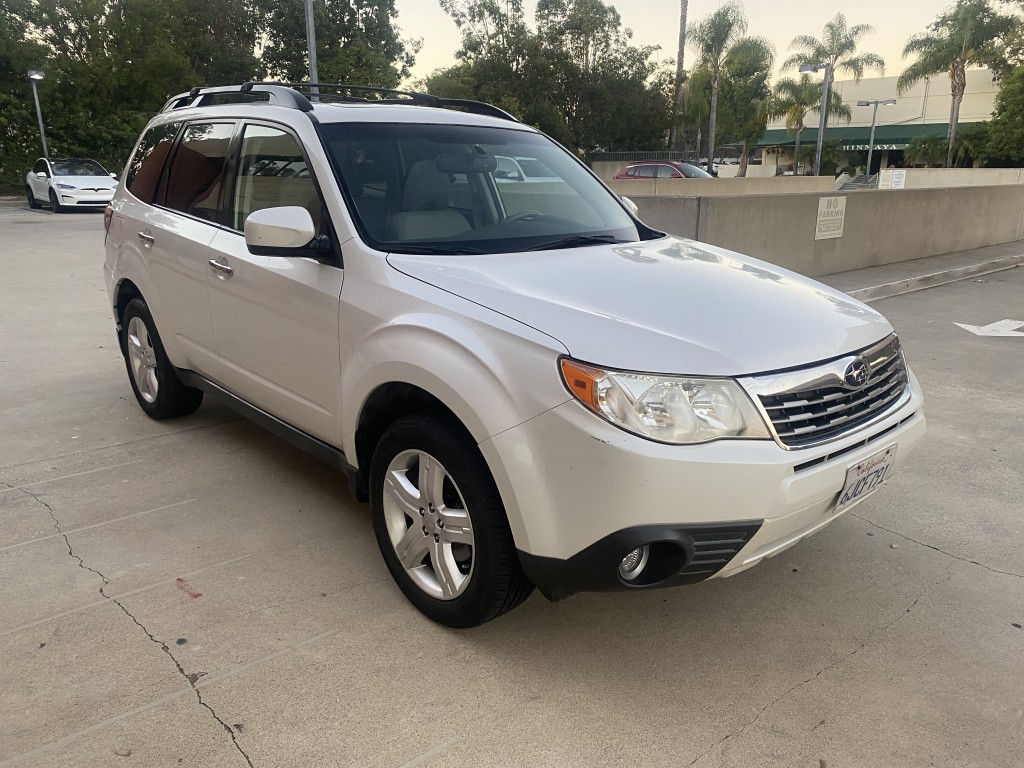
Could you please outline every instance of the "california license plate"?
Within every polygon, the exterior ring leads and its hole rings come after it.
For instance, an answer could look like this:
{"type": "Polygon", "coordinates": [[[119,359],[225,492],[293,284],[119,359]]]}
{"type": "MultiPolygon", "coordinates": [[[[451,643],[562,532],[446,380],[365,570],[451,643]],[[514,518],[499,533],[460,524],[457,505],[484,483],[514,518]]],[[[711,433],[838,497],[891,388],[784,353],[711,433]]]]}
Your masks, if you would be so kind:
{"type": "Polygon", "coordinates": [[[880,487],[883,483],[889,477],[896,453],[897,446],[893,445],[848,469],[845,483],[834,511],[837,513],[864,499],[880,487]]]}

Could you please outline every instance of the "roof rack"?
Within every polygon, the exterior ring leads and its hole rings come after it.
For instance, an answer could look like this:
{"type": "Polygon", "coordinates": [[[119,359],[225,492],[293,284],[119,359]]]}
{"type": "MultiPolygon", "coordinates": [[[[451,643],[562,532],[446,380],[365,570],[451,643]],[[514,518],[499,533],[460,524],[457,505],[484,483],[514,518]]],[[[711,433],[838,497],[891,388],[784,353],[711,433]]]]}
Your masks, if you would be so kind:
{"type": "Polygon", "coordinates": [[[173,97],[162,107],[161,113],[189,107],[209,106],[215,102],[217,96],[227,94],[236,96],[235,100],[228,97],[227,103],[243,103],[251,100],[249,93],[267,93],[269,103],[308,112],[312,111],[313,106],[306,97],[286,84],[278,83],[245,83],[240,85],[213,87],[196,87],[187,93],[183,93],[173,97]]]}
{"type": "Polygon", "coordinates": [[[247,100],[247,93],[267,93],[269,103],[310,112],[313,108],[310,99],[324,103],[359,103],[401,105],[415,105],[455,109],[477,114],[518,122],[514,116],[496,106],[479,101],[441,97],[419,92],[346,84],[298,83],[257,81],[240,85],[204,88],[198,87],[170,99],[160,111],[165,112],[187,107],[210,106],[218,95],[235,93],[238,97],[234,103],[247,100]],[[380,94],[384,98],[370,98],[353,94],[380,94]],[[321,89],[334,91],[324,94],[321,89]],[[300,91],[308,91],[309,97],[300,91]]]}

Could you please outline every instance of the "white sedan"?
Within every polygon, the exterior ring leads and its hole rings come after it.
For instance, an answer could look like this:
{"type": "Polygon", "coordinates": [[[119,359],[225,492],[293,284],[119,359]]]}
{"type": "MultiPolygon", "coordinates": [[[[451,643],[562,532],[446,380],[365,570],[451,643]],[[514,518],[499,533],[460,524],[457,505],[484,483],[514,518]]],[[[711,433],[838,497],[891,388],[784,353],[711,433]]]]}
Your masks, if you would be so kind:
{"type": "Polygon", "coordinates": [[[26,194],[29,206],[35,210],[48,203],[55,213],[75,208],[103,208],[110,202],[117,186],[116,175],[108,172],[96,161],[85,159],[52,159],[40,158],[26,176],[26,194]]]}

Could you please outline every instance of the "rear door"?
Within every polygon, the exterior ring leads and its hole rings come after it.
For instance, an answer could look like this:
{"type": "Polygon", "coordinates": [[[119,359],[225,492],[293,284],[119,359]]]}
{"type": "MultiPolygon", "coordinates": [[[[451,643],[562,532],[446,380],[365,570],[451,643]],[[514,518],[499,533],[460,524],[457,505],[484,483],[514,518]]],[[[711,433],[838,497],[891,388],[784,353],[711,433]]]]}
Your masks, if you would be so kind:
{"type": "Polygon", "coordinates": [[[258,407],[312,435],[333,444],[340,444],[340,367],[339,314],[343,272],[341,265],[313,259],[251,255],[242,236],[246,217],[254,211],[270,207],[301,206],[309,210],[320,235],[332,232],[320,193],[298,139],[284,127],[250,121],[244,124],[228,187],[225,226],[213,238],[206,278],[210,287],[210,302],[218,352],[223,365],[222,380],[229,390],[258,407]]]}

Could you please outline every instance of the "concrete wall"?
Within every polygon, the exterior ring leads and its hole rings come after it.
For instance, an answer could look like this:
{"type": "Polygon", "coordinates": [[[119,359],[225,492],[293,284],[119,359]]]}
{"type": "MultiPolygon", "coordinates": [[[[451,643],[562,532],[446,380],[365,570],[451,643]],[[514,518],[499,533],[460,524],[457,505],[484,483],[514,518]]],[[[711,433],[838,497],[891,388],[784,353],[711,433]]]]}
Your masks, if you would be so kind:
{"type": "Polygon", "coordinates": [[[598,177],[604,180],[610,180],[622,170],[628,163],[624,161],[597,161],[590,163],[590,167],[598,177]]]}
{"type": "Polygon", "coordinates": [[[994,187],[854,192],[838,195],[846,198],[844,236],[833,240],[814,240],[819,197],[832,195],[807,194],[681,198],[629,196],[639,205],[641,218],[653,227],[750,255],[810,276],[817,276],[1024,239],[1024,185],[994,187]]]}
{"type": "Polygon", "coordinates": [[[906,189],[926,189],[970,186],[968,187],[1024,184],[1024,169],[1016,168],[907,168],[906,189]]]}
{"type": "Polygon", "coordinates": [[[608,181],[608,185],[618,194],[631,197],[638,196],[704,197],[746,195],[774,195],[807,192],[825,192],[834,190],[834,180],[831,176],[817,177],[726,178],[712,179],[647,179],[608,181]]]}

